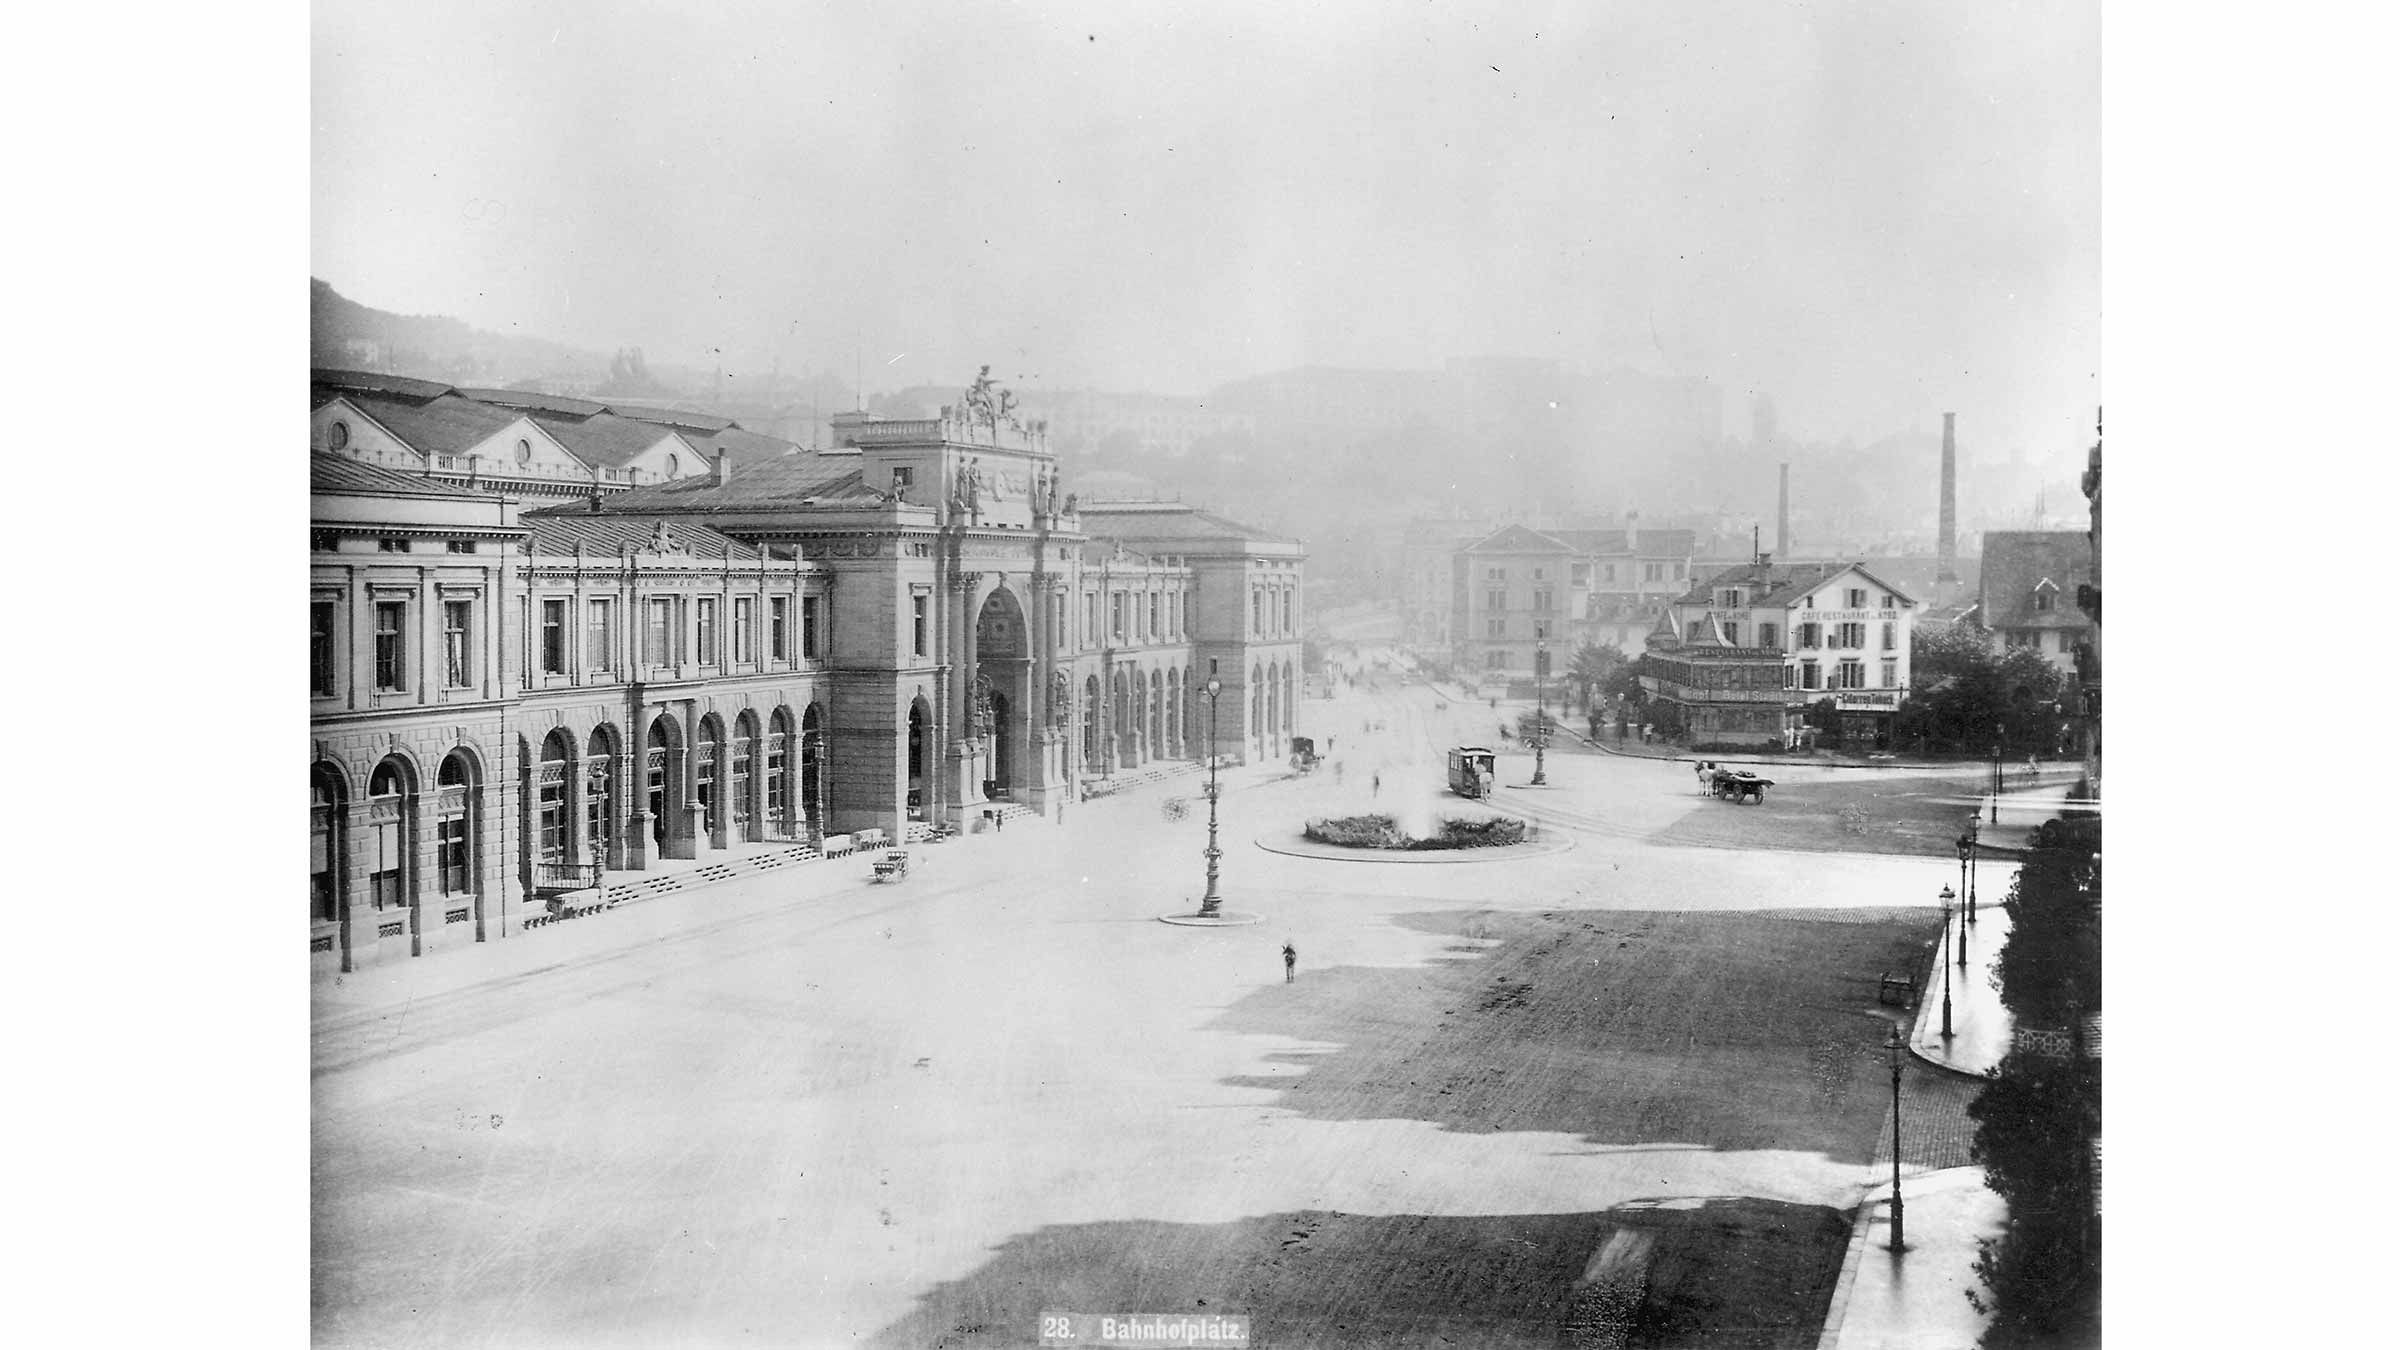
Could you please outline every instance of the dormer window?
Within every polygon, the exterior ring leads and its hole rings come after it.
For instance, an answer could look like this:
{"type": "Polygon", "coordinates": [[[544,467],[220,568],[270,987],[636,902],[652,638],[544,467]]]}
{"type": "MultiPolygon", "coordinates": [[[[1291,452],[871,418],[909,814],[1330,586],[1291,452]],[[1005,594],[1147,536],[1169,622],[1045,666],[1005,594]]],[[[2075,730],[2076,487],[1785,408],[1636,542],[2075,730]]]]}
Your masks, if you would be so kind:
{"type": "Polygon", "coordinates": [[[1742,591],[1737,588],[1724,590],[1719,593],[1719,608],[1732,609],[1742,607],[1742,591]]]}
{"type": "Polygon", "coordinates": [[[2034,588],[2033,599],[2033,610],[2038,613],[2046,613],[2053,612],[2058,591],[2056,584],[2046,578],[2034,588]]]}

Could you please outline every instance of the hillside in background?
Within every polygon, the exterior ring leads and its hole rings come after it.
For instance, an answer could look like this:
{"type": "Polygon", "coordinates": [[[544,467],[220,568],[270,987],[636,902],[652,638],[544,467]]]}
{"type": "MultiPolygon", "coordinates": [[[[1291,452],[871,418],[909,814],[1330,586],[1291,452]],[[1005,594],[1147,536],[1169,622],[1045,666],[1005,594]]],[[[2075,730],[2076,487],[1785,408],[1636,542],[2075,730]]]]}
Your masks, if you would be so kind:
{"type": "Polygon", "coordinates": [[[448,316],[404,315],[378,310],[342,296],[323,280],[310,279],[311,366],[398,374],[460,384],[498,387],[535,381],[554,392],[601,386],[611,377],[611,356],[543,339],[490,333],[448,316]]]}

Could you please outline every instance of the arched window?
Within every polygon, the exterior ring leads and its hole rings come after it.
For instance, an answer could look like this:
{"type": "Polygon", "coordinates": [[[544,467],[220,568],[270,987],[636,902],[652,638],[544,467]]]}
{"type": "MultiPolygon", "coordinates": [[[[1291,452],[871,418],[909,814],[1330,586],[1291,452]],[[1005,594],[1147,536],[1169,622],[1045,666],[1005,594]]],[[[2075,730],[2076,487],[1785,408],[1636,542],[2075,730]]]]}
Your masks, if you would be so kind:
{"type": "Polygon", "coordinates": [[[369,881],[370,902],[377,911],[398,907],[405,903],[415,801],[404,762],[389,757],[377,765],[369,779],[370,853],[372,860],[369,881]]]}
{"type": "Polygon", "coordinates": [[[610,847],[615,838],[616,792],[614,777],[616,770],[614,729],[603,726],[594,730],[587,748],[585,769],[586,845],[588,854],[584,862],[606,866],[610,857],[610,847]]]}
{"type": "Polygon", "coordinates": [[[729,807],[733,831],[737,839],[747,839],[751,813],[751,801],[753,786],[753,750],[756,736],[754,715],[746,710],[736,720],[730,751],[729,807]]]}
{"type": "Polygon", "coordinates": [[[436,879],[440,893],[449,896],[473,891],[473,842],[474,802],[472,763],[464,751],[454,751],[443,760],[437,775],[436,879]]]}
{"type": "Polygon", "coordinates": [[[790,719],[788,711],[779,708],[771,717],[764,747],[766,815],[769,832],[777,837],[789,837],[792,832],[788,778],[790,719]]]}
{"type": "Polygon", "coordinates": [[[536,844],[538,861],[549,864],[562,864],[568,861],[569,839],[567,788],[571,754],[566,731],[554,730],[543,742],[536,786],[536,844]]]}
{"type": "Polygon", "coordinates": [[[310,922],[337,922],[341,916],[341,887],[347,851],[344,789],[338,773],[330,765],[320,764],[312,768],[310,777],[311,811],[310,922]]]}
{"type": "Polygon", "coordinates": [[[704,827],[713,833],[722,827],[722,803],[717,790],[717,758],[719,746],[720,726],[712,715],[701,722],[694,760],[695,797],[703,809],[704,827]]]}

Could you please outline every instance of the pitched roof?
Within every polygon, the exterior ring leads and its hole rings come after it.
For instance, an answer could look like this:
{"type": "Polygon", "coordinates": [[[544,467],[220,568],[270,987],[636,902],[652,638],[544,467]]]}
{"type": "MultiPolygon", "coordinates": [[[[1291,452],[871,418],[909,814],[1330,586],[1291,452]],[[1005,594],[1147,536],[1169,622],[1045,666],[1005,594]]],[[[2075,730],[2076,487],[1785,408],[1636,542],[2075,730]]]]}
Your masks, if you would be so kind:
{"type": "Polygon", "coordinates": [[[612,411],[607,405],[590,400],[525,391],[499,389],[459,388],[455,393],[481,402],[523,410],[546,412],[565,417],[585,417],[612,411]]]}
{"type": "Polygon", "coordinates": [[[1634,530],[1629,543],[1627,531],[1620,529],[1579,529],[1549,530],[1545,535],[1562,543],[1575,552],[1595,555],[1684,556],[1695,552],[1697,534],[1689,529],[1634,530]]]}
{"type": "MultiPolygon", "coordinates": [[[[588,554],[616,555],[627,551],[648,552],[661,523],[644,519],[589,514],[587,506],[585,513],[527,514],[521,520],[531,531],[529,551],[535,555],[562,556],[574,554],[579,543],[588,554]]],[[[663,527],[684,552],[709,560],[730,556],[736,560],[756,560],[761,556],[759,549],[701,524],[677,522],[663,527]]]]}
{"type": "Polygon", "coordinates": [[[318,368],[310,372],[311,392],[329,395],[344,393],[375,393],[422,402],[454,391],[446,384],[401,376],[318,368]]]}
{"type": "Polygon", "coordinates": [[[396,495],[496,502],[503,500],[499,495],[465,489],[422,476],[334,454],[313,451],[310,455],[311,492],[351,495],[396,495]]]}
{"type": "Polygon", "coordinates": [[[419,454],[460,454],[493,436],[520,418],[518,411],[479,403],[447,392],[430,400],[386,395],[378,392],[346,391],[340,396],[419,454]]]}
{"type": "Polygon", "coordinates": [[[714,414],[694,412],[679,409],[636,405],[611,407],[613,411],[620,415],[682,430],[712,433],[737,425],[733,419],[714,414]]]}
{"type": "Polygon", "coordinates": [[[2089,620],[2076,605],[2077,586],[2091,581],[2091,546],[2088,536],[2079,531],[1995,531],[1984,534],[1978,602],[1981,622],[1988,629],[2021,628],[2077,629],[2089,626],[2089,620]],[[2035,588],[2046,579],[2059,589],[2051,610],[2045,612],[2034,609],[2035,588]]]}
{"type": "Polygon", "coordinates": [[[1174,541],[1234,540],[1297,544],[1298,539],[1261,530],[1188,503],[1107,501],[1080,504],[1083,529],[1089,535],[1110,539],[1174,541]]]}
{"type": "Polygon", "coordinates": [[[1463,551],[1471,553],[1530,553],[1563,554],[1577,552],[1576,548],[1552,534],[1534,530],[1524,525],[1511,523],[1498,529],[1488,536],[1467,546],[1463,551]]]}
{"type": "Polygon", "coordinates": [[[586,463],[620,469],[673,433],[666,429],[604,412],[577,416],[535,411],[525,415],[586,463]]]}
{"type": "Polygon", "coordinates": [[[1829,562],[1767,564],[1763,567],[1755,562],[1720,570],[1695,580],[1695,584],[1674,602],[1680,605],[1711,605],[1719,588],[1739,584],[1764,588],[1748,602],[1761,607],[1787,606],[1844,572],[1854,572],[1880,589],[1889,592],[1904,606],[1917,602],[1858,563],[1833,561],[1829,562]]]}
{"type": "MultiPolygon", "coordinates": [[[[636,487],[601,497],[602,513],[618,515],[694,512],[733,512],[798,507],[806,505],[851,506],[878,504],[884,497],[865,486],[855,458],[790,455],[751,463],[727,462],[727,482],[718,484],[714,474],[704,474],[636,487]]],[[[588,511],[588,505],[542,508],[542,512],[588,511]]]]}

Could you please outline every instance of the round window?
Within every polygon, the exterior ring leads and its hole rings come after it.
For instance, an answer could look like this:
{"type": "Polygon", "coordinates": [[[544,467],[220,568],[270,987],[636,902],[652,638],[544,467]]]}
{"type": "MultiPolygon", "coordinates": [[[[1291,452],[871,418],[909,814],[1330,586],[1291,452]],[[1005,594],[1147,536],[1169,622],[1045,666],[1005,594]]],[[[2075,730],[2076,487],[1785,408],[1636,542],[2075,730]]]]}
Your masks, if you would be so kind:
{"type": "Polygon", "coordinates": [[[676,476],[679,470],[679,459],[677,455],[671,452],[665,458],[665,472],[668,477],[676,476]]]}
{"type": "Polygon", "coordinates": [[[335,451],[345,450],[350,442],[350,431],[346,422],[337,420],[331,424],[328,437],[330,448],[335,451]]]}
{"type": "Polygon", "coordinates": [[[517,442],[515,454],[516,463],[521,466],[529,464],[533,456],[533,452],[529,439],[521,439],[517,442]]]}

